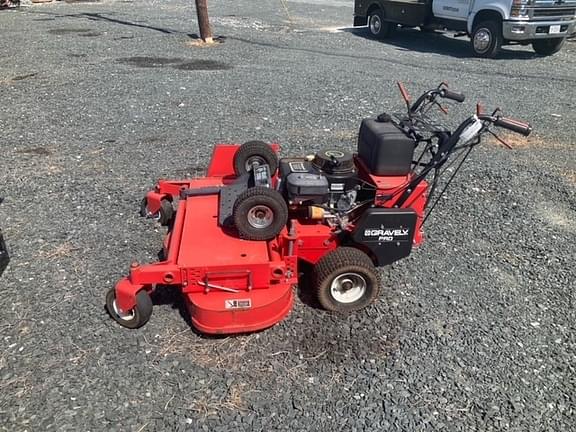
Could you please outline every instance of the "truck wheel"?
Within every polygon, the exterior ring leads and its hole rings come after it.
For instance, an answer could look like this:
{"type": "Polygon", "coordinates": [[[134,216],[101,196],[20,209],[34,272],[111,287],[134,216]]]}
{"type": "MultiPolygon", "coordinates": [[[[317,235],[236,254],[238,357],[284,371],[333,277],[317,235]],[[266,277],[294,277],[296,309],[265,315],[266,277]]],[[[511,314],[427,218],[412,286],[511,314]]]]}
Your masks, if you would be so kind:
{"type": "Polygon", "coordinates": [[[236,227],[241,238],[249,240],[269,240],[277,236],[286,224],[288,219],[288,208],[283,196],[278,191],[264,187],[257,186],[249,189],[239,195],[234,204],[233,211],[233,219],[236,227]]]}
{"type": "Polygon", "coordinates": [[[136,296],[136,305],[131,311],[124,313],[119,311],[116,305],[116,293],[114,287],[108,291],[106,298],[106,308],[111,317],[122,326],[127,328],[134,329],[141,327],[147,323],[151,317],[153,306],[151,299],[148,293],[144,290],[139,291],[136,296]]]}
{"type": "Polygon", "coordinates": [[[501,24],[495,21],[484,21],[475,25],[471,37],[471,42],[474,53],[477,57],[490,58],[494,58],[502,46],[503,40],[501,24]]]}
{"type": "Polygon", "coordinates": [[[396,24],[388,22],[384,20],[385,15],[383,9],[375,9],[371,14],[368,19],[368,28],[371,36],[377,39],[384,39],[390,37],[394,30],[396,26],[396,24]]]}
{"type": "Polygon", "coordinates": [[[532,46],[535,52],[540,55],[545,56],[549,56],[554,54],[558,52],[563,46],[566,39],[564,38],[556,38],[552,39],[546,39],[536,40],[532,42],[532,46]]]}
{"type": "Polygon", "coordinates": [[[260,141],[248,141],[240,146],[236,152],[233,159],[233,164],[235,175],[240,176],[251,171],[254,163],[258,165],[268,164],[271,175],[274,175],[278,166],[278,158],[275,152],[267,143],[260,141]]]}
{"type": "Polygon", "coordinates": [[[379,284],[377,272],[370,258],[360,250],[349,247],[339,247],[322,258],[314,267],[314,283],[319,303],[327,310],[338,312],[352,312],[366,307],[376,299],[379,293],[379,284]]]}

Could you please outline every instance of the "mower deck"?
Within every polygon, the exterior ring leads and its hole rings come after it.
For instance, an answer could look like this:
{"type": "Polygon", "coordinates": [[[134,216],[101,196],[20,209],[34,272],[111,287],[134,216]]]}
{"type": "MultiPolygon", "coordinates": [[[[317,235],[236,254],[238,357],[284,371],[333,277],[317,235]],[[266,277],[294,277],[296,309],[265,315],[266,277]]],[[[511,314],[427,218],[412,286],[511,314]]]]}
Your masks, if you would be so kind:
{"type": "MultiPolygon", "coordinates": [[[[119,310],[131,310],[135,304],[136,293],[143,289],[151,291],[165,285],[177,285],[181,287],[194,327],[203,333],[222,334],[249,332],[269,327],[283,319],[289,312],[293,303],[292,286],[297,283],[296,256],[287,256],[287,232],[272,241],[250,241],[241,239],[227,228],[219,225],[219,215],[221,194],[213,193],[180,199],[174,221],[164,242],[164,260],[157,263],[144,265],[132,264],[129,276],[120,280],[116,286],[116,303],[119,310]]],[[[231,156],[238,146],[216,146],[207,177],[182,181],[162,181],[151,195],[178,197],[183,189],[219,188],[233,181],[233,170],[230,164],[231,156]]]]}
{"type": "Polygon", "coordinates": [[[184,202],[184,206],[177,211],[184,213],[182,234],[178,252],[177,265],[183,269],[210,269],[210,280],[219,281],[215,285],[238,289],[237,293],[219,290],[186,293],[190,315],[194,326],[204,333],[225,333],[243,331],[252,331],[268,327],[284,318],[291,309],[293,299],[292,295],[291,284],[277,284],[272,287],[253,287],[255,274],[245,269],[250,268],[257,272],[261,269],[268,273],[271,260],[268,242],[240,240],[218,225],[219,195],[188,197],[184,202]]]}

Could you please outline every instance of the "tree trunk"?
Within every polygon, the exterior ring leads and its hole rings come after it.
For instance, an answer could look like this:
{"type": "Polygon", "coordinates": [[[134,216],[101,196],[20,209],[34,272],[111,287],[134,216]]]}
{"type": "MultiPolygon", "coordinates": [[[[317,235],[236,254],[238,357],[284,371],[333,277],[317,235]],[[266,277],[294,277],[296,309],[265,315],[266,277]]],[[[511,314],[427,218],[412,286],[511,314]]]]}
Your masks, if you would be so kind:
{"type": "Polygon", "coordinates": [[[195,0],[196,4],[197,15],[200,34],[201,39],[205,42],[209,43],[213,42],[213,37],[208,15],[207,0],[195,0]]]}

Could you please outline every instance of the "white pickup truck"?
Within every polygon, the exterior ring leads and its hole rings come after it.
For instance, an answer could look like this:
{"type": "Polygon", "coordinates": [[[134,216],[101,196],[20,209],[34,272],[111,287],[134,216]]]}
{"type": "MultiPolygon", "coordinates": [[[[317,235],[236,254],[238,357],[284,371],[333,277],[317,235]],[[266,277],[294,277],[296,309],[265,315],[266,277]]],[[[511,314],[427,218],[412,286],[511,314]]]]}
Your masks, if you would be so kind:
{"type": "Polygon", "coordinates": [[[472,48],[475,55],[481,57],[495,57],[502,45],[511,44],[531,44],[535,52],[541,55],[551,55],[559,51],[567,38],[575,29],[576,0],[355,0],[354,17],[354,26],[367,26],[371,35],[380,39],[389,37],[398,25],[406,27],[419,27],[423,30],[444,29],[464,32],[470,36],[472,48]]]}

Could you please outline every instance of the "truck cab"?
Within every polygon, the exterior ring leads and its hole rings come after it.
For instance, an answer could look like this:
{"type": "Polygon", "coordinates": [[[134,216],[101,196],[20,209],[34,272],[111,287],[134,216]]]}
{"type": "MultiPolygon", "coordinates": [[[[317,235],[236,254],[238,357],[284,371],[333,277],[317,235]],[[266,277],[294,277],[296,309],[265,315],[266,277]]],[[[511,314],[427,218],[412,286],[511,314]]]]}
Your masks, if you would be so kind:
{"type": "Polygon", "coordinates": [[[495,57],[503,44],[531,44],[536,53],[543,55],[552,55],[561,49],[567,37],[575,31],[576,0],[355,0],[354,19],[354,26],[367,25],[370,33],[373,37],[381,39],[391,36],[392,32],[400,25],[404,27],[418,27],[423,30],[442,29],[466,32],[470,36],[472,50],[477,57],[495,57]]]}

